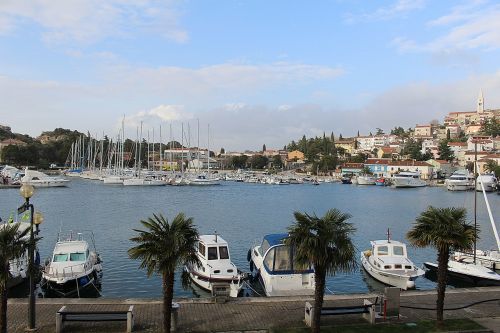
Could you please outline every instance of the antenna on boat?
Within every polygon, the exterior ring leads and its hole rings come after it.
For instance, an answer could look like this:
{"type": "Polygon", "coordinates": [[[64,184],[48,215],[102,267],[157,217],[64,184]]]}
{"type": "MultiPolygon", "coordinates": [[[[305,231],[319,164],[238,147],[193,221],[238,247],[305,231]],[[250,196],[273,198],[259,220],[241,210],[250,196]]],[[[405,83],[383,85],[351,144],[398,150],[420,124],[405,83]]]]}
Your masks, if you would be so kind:
{"type": "Polygon", "coordinates": [[[215,241],[217,244],[217,231],[216,230],[214,231],[215,237],[215,241]]]}
{"type": "Polygon", "coordinates": [[[390,239],[391,233],[390,235],[390,230],[388,227],[387,232],[387,237],[388,243],[390,243],[390,239]]]}

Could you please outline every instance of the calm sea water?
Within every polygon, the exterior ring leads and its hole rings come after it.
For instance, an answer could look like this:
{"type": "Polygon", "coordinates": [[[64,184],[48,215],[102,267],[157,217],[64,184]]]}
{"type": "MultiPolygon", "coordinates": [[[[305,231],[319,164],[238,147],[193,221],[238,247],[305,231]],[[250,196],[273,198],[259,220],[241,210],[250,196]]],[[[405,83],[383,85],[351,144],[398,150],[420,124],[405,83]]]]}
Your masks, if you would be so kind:
{"type": "MultiPolygon", "coordinates": [[[[201,188],[195,187],[129,187],[104,185],[100,182],[72,178],[68,188],[58,188],[38,189],[32,199],[36,209],[43,212],[45,220],[41,227],[41,240],[39,246],[42,259],[50,256],[59,230],[93,230],[97,249],[104,261],[104,275],[102,283],[102,297],[157,297],[161,295],[161,282],[158,276],[147,277],[145,271],[138,268],[139,262],[128,258],[127,251],[133,244],[129,239],[136,234],[132,228],[141,228],[139,221],[159,212],[171,219],[180,211],[193,218],[201,233],[213,233],[215,229],[229,244],[233,262],[244,271],[248,271],[247,251],[266,234],[284,232],[293,221],[293,211],[301,211],[321,215],[331,208],[337,208],[352,215],[351,221],[357,228],[353,240],[359,251],[369,248],[369,240],[386,239],[386,228],[390,228],[393,239],[405,241],[405,235],[418,215],[430,205],[441,207],[455,206],[467,208],[472,221],[474,192],[448,192],[444,188],[432,187],[413,189],[398,189],[369,186],[346,185],[335,183],[317,186],[307,185],[296,185],[282,186],[225,182],[219,186],[201,188]]],[[[341,274],[328,278],[327,288],[334,293],[350,293],[380,290],[384,287],[367,276],[360,268],[350,274],[341,274]]],[[[482,194],[478,192],[478,220],[481,230],[478,248],[483,249],[493,248],[495,243],[482,194]]],[[[24,202],[16,189],[2,189],[0,193],[0,215],[4,220],[24,202]]],[[[436,253],[431,249],[418,249],[409,247],[409,256],[419,266],[425,261],[435,261],[436,253]]],[[[493,193],[487,195],[497,223],[500,218],[500,196],[493,193]]],[[[193,290],[182,290],[177,276],[175,296],[194,296],[193,290]]],[[[421,277],[417,282],[417,289],[430,289],[435,287],[434,283],[421,277]]]]}

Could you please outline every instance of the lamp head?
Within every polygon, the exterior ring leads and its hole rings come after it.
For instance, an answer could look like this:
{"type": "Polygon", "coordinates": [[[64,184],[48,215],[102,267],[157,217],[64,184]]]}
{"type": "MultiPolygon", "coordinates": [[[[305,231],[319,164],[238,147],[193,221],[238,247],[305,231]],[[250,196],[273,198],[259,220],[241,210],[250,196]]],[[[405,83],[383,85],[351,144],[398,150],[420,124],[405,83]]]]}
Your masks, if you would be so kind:
{"type": "Polygon", "coordinates": [[[20,194],[23,198],[28,199],[32,197],[34,193],[34,187],[31,185],[27,184],[23,184],[20,189],[20,194]]]}
{"type": "Polygon", "coordinates": [[[34,218],[33,220],[34,224],[38,226],[39,225],[44,222],[44,217],[42,213],[38,211],[34,213],[34,218]]]}

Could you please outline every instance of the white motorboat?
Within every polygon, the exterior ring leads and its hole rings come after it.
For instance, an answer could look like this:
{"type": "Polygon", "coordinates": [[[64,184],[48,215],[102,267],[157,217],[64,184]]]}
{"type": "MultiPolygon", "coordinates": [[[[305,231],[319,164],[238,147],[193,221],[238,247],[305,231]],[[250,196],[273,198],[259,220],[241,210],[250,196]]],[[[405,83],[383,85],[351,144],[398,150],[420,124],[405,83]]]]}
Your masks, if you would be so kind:
{"type": "Polygon", "coordinates": [[[83,234],[70,232],[67,236],[59,235],[58,240],[55,246],[52,257],[42,272],[42,287],[49,292],[53,292],[57,295],[62,297],[78,295],[85,289],[94,287],[97,291],[102,275],[102,266],[100,256],[96,253],[95,248],[91,252],[88,242],[83,239],[83,234]]]}
{"type": "Polygon", "coordinates": [[[466,170],[458,170],[453,173],[445,182],[448,191],[465,191],[474,189],[474,184],[475,180],[474,175],[466,170]]]}
{"type": "Polygon", "coordinates": [[[376,179],[376,177],[369,175],[361,175],[357,177],[357,184],[360,185],[375,185],[376,179]]]}
{"type": "Polygon", "coordinates": [[[135,178],[124,179],[123,181],[123,185],[126,186],[162,186],[166,185],[166,182],[162,180],[158,179],[150,178],[141,178],[133,177],[135,178]]]}
{"type": "Polygon", "coordinates": [[[483,174],[478,176],[477,181],[476,187],[476,191],[482,191],[481,184],[484,186],[484,190],[487,192],[492,192],[496,190],[497,184],[497,180],[494,174],[483,174]]]}
{"type": "Polygon", "coordinates": [[[420,178],[420,172],[414,172],[404,171],[397,174],[394,174],[392,178],[391,177],[392,182],[392,186],[396,187],[397,188],[408,188],[423,187],[428,186],[426,182],[420,178]]]}
{"type": "Polygon", "coordinates": [[[228,243],[223,238],[216,234],[211,235],[200,235],[197,246],[197,256],[200,262],[200,266],[193,265],[185,267],[192,281],[197,285],[203,289],[210,292],[215,295],[222,292],[232,297],[237,297],[242,287],[244,279],[244,274],[239,271],[230,258],[228,243]]]}
{"type": "Polygon", "coordinates": [[[254,278],[259,278],[267,296],[272,296],[313,295],[315,288],[315,275],[312,267],[298,267],[296,263],[293,259],[293,253],[289,246],[284,245],[283,241],[288,237],[288,234],[269,234],[264,237],[261,245],[255,246],[248,251],[247,259],[250,263],[250,269],[254,278]]]}
{"type": "Polygon", "coordinates": [[[361,260],[363,267],[367,273],[377,280],[391,286],[398,287],[404,290],[415,288],[415,280],[426,273],[419,268],[408,258],[406,246],[403,242],[389,240],[381,240],[371,241],[371,249],[361,252],[361,260]]]}
{"type": "Polygon", "coordinates": [[[109,176],[105,176],[103,179],[103,183],[109,185],[122,185],[124,181],[124,179],[120,176],[115,175],[111,175],[109,176]]]}
{"type": "Polygon", "coordinates": [[[218,185],[220,184],[219,179],[211,178],[210,179],[207,175],[201,174],[199,176],[198,174],[195,178],[191,179],[188,180],[188,185],[199,186],[218,185]]]}
{"type": "MultiPolygon", "coordinates": [[[[471,283],[477,286],[500,286],[500,274],[495,273],[494,271],[478,264],[457,261],[453,260],[449,260],[447,270],[447,274],[451,277],[457,278],[464,281],[471,283]]],[[[426,262],[424,264],[425,268],[433,272],[437,272],[438,266],[436,263],[426,262]]]]}
{"type": "Polygon", "coordinates": [[[34,187],[63,187],[68,185],[69,180],[59,177],[52,177],[38,171],[25,169],[25,175],[21,179],[22,184],[28,184],[34,187]]]}

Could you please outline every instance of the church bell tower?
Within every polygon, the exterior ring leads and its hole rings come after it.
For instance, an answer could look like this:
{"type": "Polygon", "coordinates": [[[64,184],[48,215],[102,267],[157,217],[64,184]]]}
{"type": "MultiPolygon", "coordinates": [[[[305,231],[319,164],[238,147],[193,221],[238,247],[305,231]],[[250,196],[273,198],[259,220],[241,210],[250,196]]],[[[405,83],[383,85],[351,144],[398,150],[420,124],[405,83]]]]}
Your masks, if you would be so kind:
{"type": "Polygon", "coordinates": [[[477,102],[477,113],[483,113],[484,111],[484,100],[482,90],[480,90],[477,102]]]}

